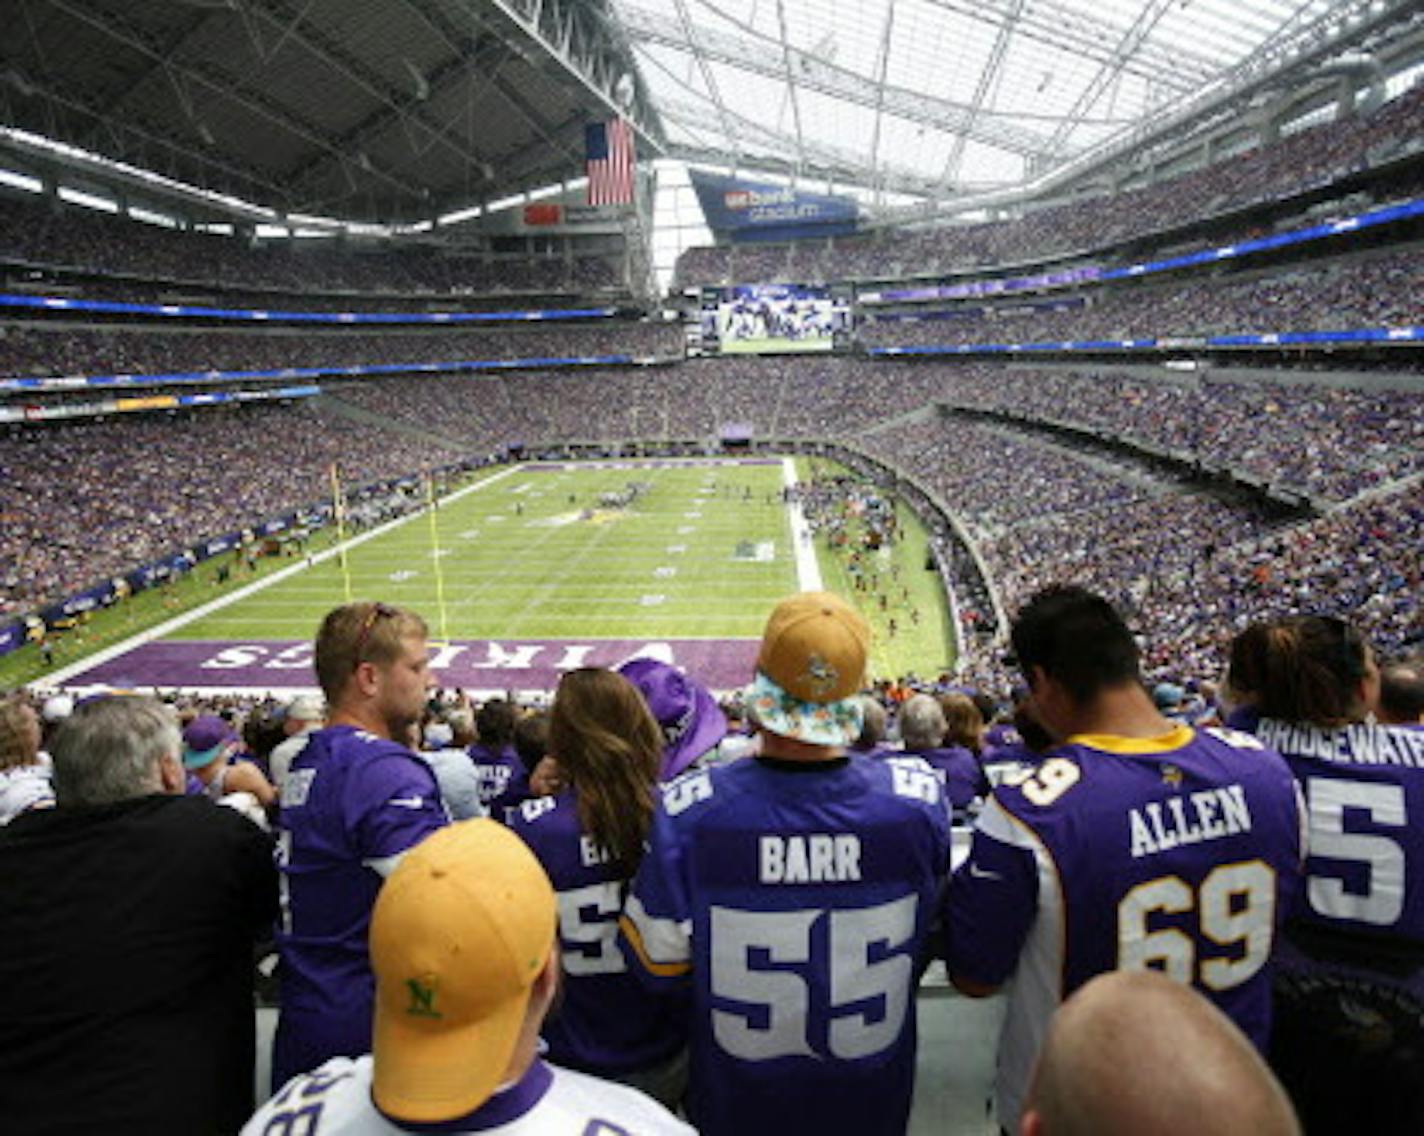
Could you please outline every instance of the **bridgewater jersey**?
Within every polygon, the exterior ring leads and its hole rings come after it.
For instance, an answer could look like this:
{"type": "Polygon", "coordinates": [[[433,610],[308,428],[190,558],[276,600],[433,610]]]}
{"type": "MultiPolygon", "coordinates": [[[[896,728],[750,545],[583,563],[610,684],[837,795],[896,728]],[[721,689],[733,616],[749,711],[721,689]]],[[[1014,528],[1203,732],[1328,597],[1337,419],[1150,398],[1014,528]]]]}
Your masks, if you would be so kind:
{"type": "Polygon", "coordinates": [[[486,809],[490,817],[503,823],[508,823],[516,807],[529,796],[528,774],[514,749],[510,746],[498,751],[493,751],[477,743],[467,751],[474,766],[479,785],[480,802],[486,809]]]}
{"type": "Polygon", "coordinates": [[[611,870],[601,849],[581,829],[573,791],[554,797],[530,798],[513,812],[512,830],[527,842],[547,873],[557,894],[563,986],[561,998],[541,1029],[552,1062],[594,1073],[618,1074],[650,1068],[672,1057],[686,1044],[686,999],[678,993],[649,992],[630,970],[617,942],[619,917],[628,883],[611,870]]]}
{"type": "Polygon", "coordinates": [[[1182,726],[1156,739],[1078,735],[1033,768],[1002,782],[978,821],[968,860],[951,879],[946,910],[947,961],[952,975],[995,987],[1014,977],[1000,1044],[997,1090],[1000,1125],[1016,1132],[1022,1095],[1052,1012],[1065,997],[1099,972],[1156,968],[1206,994],[1263,1050],[1270,1033],[1270,958],[1279,927],[1297,896],[1303,851],[1297,791],[1283,759],[1250,735],[1182,726]]]}
{"type": "Polygon", "coordinates": [[[806,1132],[904,1133],[913,1091],[916,1038],[913,973],[933,914],[934,895],[949,858],[948,812],[936,773],[919,758],[848,759],[812,764],[754,758],[681,777],[668,784],[622,920],[624,954],[653,986],[691,982],[693,997],[688,1108],[696,1128],[709,1135],[806,1132]]]}
{"type": "Polygon", "coordinates": [[[315,731],[293,760],[282,787],[277,855],[283,908],[276,936],[281,955],[281,1010],[273,1068],[274,1085],[335,1055],[357,1055],[370,1049],[374,986],[367,949],[370,914],[383,877],[402,853],[448,822],[431,767],[401,745],[345,725],[315,731]]]}
{"type": "Polygon", "coordinates": [[[438,1132],[455,1136],[478,1133],[484,1136],[585,1136],[695,1136],[694,1131],[653,1100],[636,1090],[536,1061],[520,1080],[499,1090],[475,1111],[445,1123],[404,1125],[378,1111],[372,1096],[373,1058],[367,1054],[356,1059],[334,1058],[313,1072],[294,1079],[260,1109],[242,1129],[240,1136],[400,1136],[412,1132],[438,1132]]]}

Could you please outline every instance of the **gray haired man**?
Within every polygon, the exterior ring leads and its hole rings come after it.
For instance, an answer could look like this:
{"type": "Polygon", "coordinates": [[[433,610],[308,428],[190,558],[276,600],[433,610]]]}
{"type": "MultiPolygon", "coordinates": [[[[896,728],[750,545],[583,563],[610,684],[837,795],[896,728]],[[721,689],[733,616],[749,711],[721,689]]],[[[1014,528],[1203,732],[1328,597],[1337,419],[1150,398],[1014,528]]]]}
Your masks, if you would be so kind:
{"type": "Polygon", "coordinates": [[[56,734],[52,751],[57,808],[24,814],[0,833],[0,940],[8,944],[0,956],[0,1113],[14,1132],[223,1133],[236,1131],[252,1108],[254,1037],[252,945],[277,914],[277,889],[270,842],[253,824],[204,798],[183,796],[182,740],[171,708],[146,698],[112,696],[81,703],[56,734]]]}

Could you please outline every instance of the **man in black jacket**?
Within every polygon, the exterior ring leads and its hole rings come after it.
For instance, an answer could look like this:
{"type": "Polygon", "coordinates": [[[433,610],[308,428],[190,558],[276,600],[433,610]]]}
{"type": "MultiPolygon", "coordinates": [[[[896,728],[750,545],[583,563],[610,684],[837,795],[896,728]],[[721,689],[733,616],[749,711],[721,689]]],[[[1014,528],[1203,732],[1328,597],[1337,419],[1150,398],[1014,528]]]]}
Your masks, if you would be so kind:
{"type": "Polygon", "coordinates": [[[0,1007],[0,1111],[7,1133],[92,1133],[201,1136],[236,1132],[252,1109],[254,1037],[252,944],[269,930],[277,908],[277,884],[268,837],[237,813],[200,797],[185,797],[179,728],[170,709],[150,699],[117,696],[82,703],[55,737],[53,753],[57,808],[24,815],[0,832],[0,1007]]]}

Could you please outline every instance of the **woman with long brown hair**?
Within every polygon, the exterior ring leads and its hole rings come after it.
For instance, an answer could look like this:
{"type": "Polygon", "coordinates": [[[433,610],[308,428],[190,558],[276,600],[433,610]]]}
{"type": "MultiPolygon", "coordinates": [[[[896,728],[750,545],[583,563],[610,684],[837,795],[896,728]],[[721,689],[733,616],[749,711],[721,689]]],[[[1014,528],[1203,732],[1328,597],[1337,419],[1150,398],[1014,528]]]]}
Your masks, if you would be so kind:
{"type": "Polygon", "coordinates": [[[685,1018],[683,1001],[649,994],[627,970],[617,942],[617,923],[629,882],[641,860],[657,797],[657,779],[663,751],[663,734],[638,690],[620,674],[600,668],[582,668],[565,673],[556,692],[549,725],[549,756],[557,763],[563,790],[555,796],[531,798],[513,812],[512,826],[540,859],[558,895],[564,994],[560,1008],[546,1020],[543,1032],[553,1062],[633,1085],[674,1106],[685,1078],[685,1018]]]}

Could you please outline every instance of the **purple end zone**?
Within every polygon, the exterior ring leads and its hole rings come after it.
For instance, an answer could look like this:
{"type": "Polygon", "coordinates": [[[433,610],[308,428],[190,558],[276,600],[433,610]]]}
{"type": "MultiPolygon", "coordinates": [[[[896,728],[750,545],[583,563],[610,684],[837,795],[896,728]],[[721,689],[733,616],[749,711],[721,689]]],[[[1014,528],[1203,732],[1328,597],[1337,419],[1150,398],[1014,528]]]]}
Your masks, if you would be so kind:
{"type": "MultiPolygon", "coordinates": [[[[635,655],[669,660],[706,685],[717,690],[743,686],[750,681],[759,644],[755,639],[673,639],[669,640],[459,640],[432,648],[431,667],[441,687],[477,690],[553,690],[563,672],[581,666],[617,666],[635,655]]],[[[245,641],[169,640],[146,643],[68,678],[66,687],[223,689],[263,691],[315,687],[311,641],[245,641]]]]}

